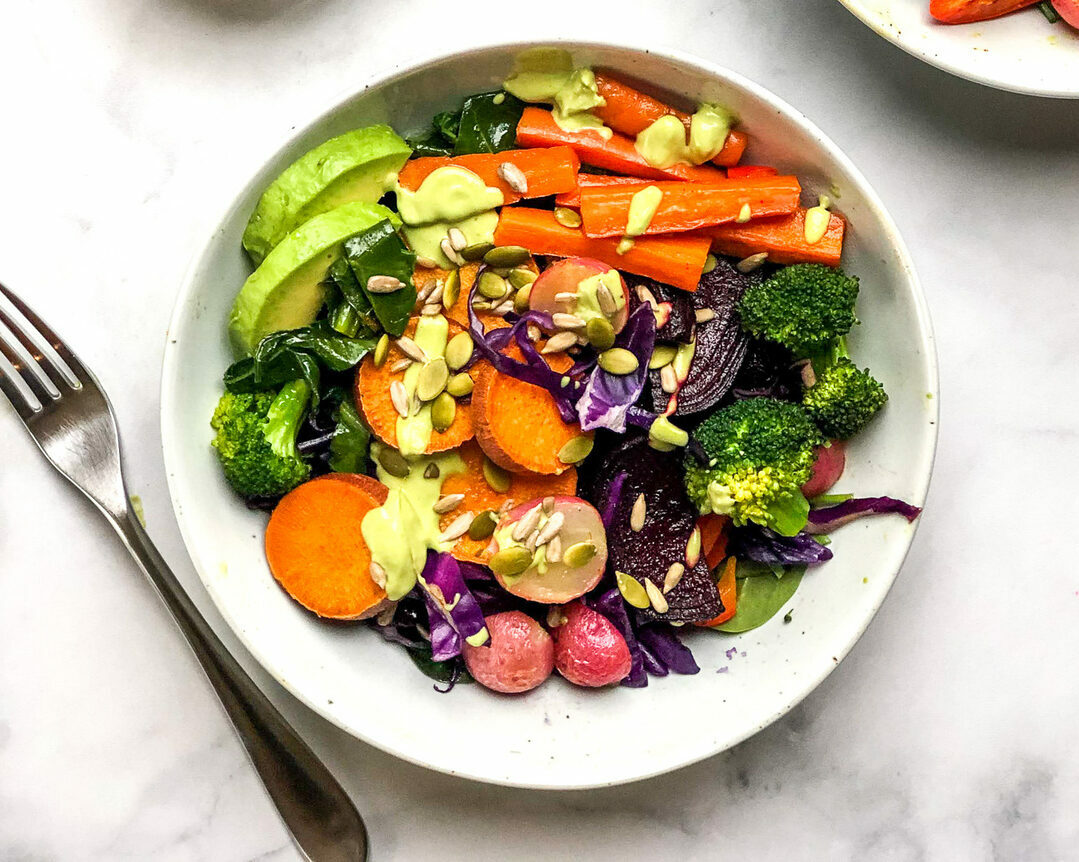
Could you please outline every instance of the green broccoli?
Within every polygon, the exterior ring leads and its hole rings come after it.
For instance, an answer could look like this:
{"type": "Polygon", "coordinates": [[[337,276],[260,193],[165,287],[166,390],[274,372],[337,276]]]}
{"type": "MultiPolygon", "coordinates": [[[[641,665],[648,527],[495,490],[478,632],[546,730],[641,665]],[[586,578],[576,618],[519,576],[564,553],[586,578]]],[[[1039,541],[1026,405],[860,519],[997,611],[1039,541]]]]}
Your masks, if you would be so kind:
{"type": "Polygon", "coordinates": [[[825,435],[831,439],[848,439],[862,430],[889,399],[882,384],[870,375],[868,369],[860,370],[850,359],[846,352],[844,340],[840,339],[837,356],[817,374],[815,382],[805,391],[802,403],[806,411],[825,435]]]}
{"type": "Polygon", "coordinates": [[[754,336],[776,342],[787,347],[798,357],[808,357],[820,351],[836,338],[847,333],[857,321],[854,312],[859,286],[857,278],[845,275],[842,271],[817,264],[796,264],[781,269],[770,278],[747,289],[738,305],[744,329],[754,336]]]}
{"type": "Polygon", "coordinates": [[[742,526],[751,521],[771,528],[784,535],[794,535],[805,526],[809,505],[799,489],[810,477],[816,447],[825,440],[800,404],[759,397],[739,401],[712,414],[692,434],[710,460],[704,465],[691,454],[686,459],[686,486],[690,498],[702,513],[728,514],[735,525],[742,526]]]}
{"type": "Polygon", "coordinates": [[[217,451],[226,479],[236,492],[246,497],[282,495],[303,482],[310,475],[310,466],[301,459],[296,447],[296,440],[300,425],[305,415],[311,392],[310,386],[302,379],[287,384],[278,392],[235,393],[227,391],[221,398],[211,419],[211,426],[217,433],[211,444],[217,451]]]}

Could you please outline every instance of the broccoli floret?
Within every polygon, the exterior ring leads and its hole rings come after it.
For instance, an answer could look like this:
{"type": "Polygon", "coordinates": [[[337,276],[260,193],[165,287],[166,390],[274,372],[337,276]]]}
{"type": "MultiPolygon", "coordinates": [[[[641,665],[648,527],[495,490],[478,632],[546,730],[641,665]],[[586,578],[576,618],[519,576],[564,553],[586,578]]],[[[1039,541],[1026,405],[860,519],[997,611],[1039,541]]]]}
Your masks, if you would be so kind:
{"type": "Polygon", "coordinates": [[[738,306],[744,328],[755,337],[762,338],[784,345],[800,357],[807,357],[822,350],[836,338],[847,333],[856,322],[854,309],[859,287],[857,278],[845,275],[840,269],[834,269],[818,264],[796,264],[781,269],[770,278],[747,289],[738,306]]]}
{"type": "Polygon", "coordinates": [[[737,402],[709,416],[693,433],[710,461],[705,465],[689,454],[686,461],[686,485],[689,496],[702,513],[728,514],[737,527],[751,521],[774,529],[786,535],[796,533],[804,526],[809,507],[799,489],[809,479],[815,456],[815,447],[823,443],[823,436],[802,407],[794,403],[759,397],[737,402]]]}
{"type": "Polygon", "coordinates": [[[235,393],[227,392],[221,397],[210,423],[216,434],[211,444],[217,451],[226,479],[236,492],[246,497],[282,495],[303,482],[310,475],[310,466],[301,459],[296,447],[297,432],[306,412],[311,390],[305,381],[297,380],[285,385],[279,392],[235,393]]]}
{"type": "Polygon", "coordinates": [[[810,416],[825,435],[832,439],[847,439],[859,433],[885,404],[888,398],[882,384],[870,375],[868,369],[860,370],[847,356],[841,356],[818,375],[816,381],[804,392],[803,405],[810,416]]]}

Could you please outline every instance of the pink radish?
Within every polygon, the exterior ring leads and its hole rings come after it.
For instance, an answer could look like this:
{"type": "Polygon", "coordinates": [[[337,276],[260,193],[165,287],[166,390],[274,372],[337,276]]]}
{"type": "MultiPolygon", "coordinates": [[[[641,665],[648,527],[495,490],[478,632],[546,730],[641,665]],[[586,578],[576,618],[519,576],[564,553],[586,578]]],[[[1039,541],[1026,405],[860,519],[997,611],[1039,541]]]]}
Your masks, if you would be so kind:
{"type": "Polygon", "coordinates": [[[838,440],[834,440],[817,448],[817,454],[810,479],[802,487],[802,491],[805,496],[810,499],[825,493],[834,486],[841,476],[845,467],[845,442],[838,440]]]}
{"type": "MultiPolygon", "coordinates": [[[[613,271],[607,264],[590,258],[576,257],[559,260],[552,263],[541,273],[533,284],[529,296],[530,309],[550,313],[573,313],[577,304],[565,298],[559,300],[559,295],[576,294],[581,281],[613,271]]],[[[616,301],[620,306],[615,314],[606,316],[616,333],[625,326],[629,313],[628,292],[624,282],[619,274],[617,282],[621,290],[621,297],[616,297],[616,301]]]]}
{"type": "Polygon", "coordinates": [[[478,683],[490,689],[504,693],[520,693],[537,687],[551,674],[554,663],[554,646],[551,637],[537,621],[520,611],[508,611],[486,617],[485,621],[490,637],[489,644],[477,647],[464,643],[463,654],[468,671],[478,683]]]}
{"type": "Polygon", "coordinates": [[[553,629],[555,668],[572,684],[588,687],[598,687],[617,683],[629,674],[632,662],[629,649],[623,636],[605,616],[576,601],[562,609],[563,623],[553,629]]]}

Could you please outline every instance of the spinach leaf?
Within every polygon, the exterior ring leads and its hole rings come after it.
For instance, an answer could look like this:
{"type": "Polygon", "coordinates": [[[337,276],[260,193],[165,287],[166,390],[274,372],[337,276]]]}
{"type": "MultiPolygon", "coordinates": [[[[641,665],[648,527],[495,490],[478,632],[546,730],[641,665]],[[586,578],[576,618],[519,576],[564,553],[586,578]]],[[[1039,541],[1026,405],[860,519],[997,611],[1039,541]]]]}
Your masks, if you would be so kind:
{"type": "MultiPolygon", "coordinates": [[[[760,574],[753,574],[738,580],[736,612],[730,620],[712,627],[716,630],[728,633],[740,633],[759,627],[781,610],[794,594],[804,574],[805,566],[787,566],[783,577],[778,577],[770,571],[760,574]]],[[[738,568],[743,568],[740,561],[738,568]]]]}
{"type": "Polygon", "coordinates": [[[463,104],[454,150],[455,155],[501,152],[515,147],[516,129],[526,104],[510,94],[497,91],[468,97],[463,104]],[[499,104],[494,100],[501,95],[505,97],[499,104]]]}
{"type": "Polygon", "coordinates": [[[434,156],[452,156],[455,144],[457,140],[461,114],[460,110],[441,112],[435,116],[429,129],[418,135],[408,138],[407,142],[413,151],[413,157],[434,156]]]}
{"type": "Polygon", "coordinates": [[[367,294],[361,287],[346,259],[342,256],[331,265],[326,283],[331,290],[331,303],[339,306],[343,303],[351,307],[362,324],[371,331],[377,333],[381,328],[367,294]]]}
{"type": "Polygon", "coordinates": [[[330,443],[328,465],[333,472],[362,473],[366,465],[369,444],[371,433],[364,423],[354,405],[352,400],[346,393],[337,407],[334,415],[337,425],[330,443]]]}
{"type": "Polygon", "coordinates": [[[465,669],[463,658],[459,657],[439,662],[432,660],[430,649],[427,645],[421,648],[408,648],[407,653],[417,668],[428,678],[447,685],[447,689],[440,689],[436,686],[437,691],[447,692],[456,684],[464,684],[473,682],[472,678],[465,669]]]}
{"type": "Polygon", "coordinates": [[[344,255],[362,291],[366,296],[379,322],[385,331],[394,336],[402,335],[416,300],[416,291],[411,281],[416,257],[405,245],[388,219],[384,219],[371,227],[347,239],[344,244],[344,255]],[[403,282],[405,287],[391,293],[370,293],[366,287],[368,280],[375,275],[393,276],[403,282]]]}

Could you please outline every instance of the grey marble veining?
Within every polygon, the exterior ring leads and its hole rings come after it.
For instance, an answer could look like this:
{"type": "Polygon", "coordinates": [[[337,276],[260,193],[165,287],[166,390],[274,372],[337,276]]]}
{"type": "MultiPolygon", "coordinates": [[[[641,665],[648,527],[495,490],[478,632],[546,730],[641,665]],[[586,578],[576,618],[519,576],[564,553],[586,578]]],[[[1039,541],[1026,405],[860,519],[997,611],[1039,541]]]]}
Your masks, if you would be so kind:
{"type": "MultiPolygon", "coordinates": [[[[730,752],[671,775],[627,787],[576,793],[534,793],[472,784],[403,763],[347,737],[290,699],[241,652],[244,662],[341,777],[367,817],[377,859],[661,859],[1050,860],[1075,858],[1079,844],[1079,576],[1072,561],[1079,451],[1079,308],[1075,267],[1079,213],[1079,102],[1049,102],[987,90],[928,68],[877,38],[832,0],[690,0],[682,4],[548,1],[530,31],[519,8],[501,3],[367,0],[43,0],[0,10],[0,278],[27,296],[75,345],[104,380],[121,418],[131,482],[144,501],[151,533],[230,646],[236,646],[187,564],[166,494],[157,420],[159,363],[172,298],[203,229],[289,128],[378,69],[470,43],[557,35],[645,41],[701,55],[743,72],[801,108],[843,147],[877,188],[907,239],[926,289],[940,346],[943,431],[928,511],[902,575],[876,621],[843,665],[791,715],[730,752]]],[[[0,409],[0,860],[290,860],[296,857],[205,683],[156,600],[92,510],[45,467],[9,412],[0,409]]]]}

